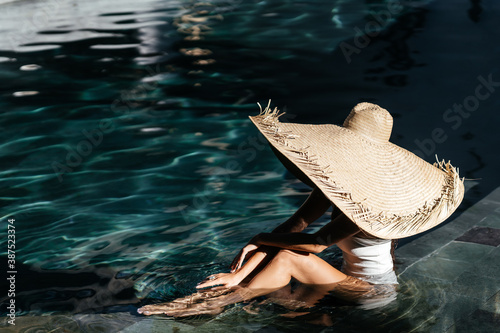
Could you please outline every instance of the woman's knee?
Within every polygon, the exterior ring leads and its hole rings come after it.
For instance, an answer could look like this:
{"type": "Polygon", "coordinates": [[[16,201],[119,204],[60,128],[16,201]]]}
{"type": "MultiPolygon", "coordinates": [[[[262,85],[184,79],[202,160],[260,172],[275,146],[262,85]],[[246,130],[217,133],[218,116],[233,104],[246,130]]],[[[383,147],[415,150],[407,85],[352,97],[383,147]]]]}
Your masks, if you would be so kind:
{"type": "Polygon", "coordinates": [[[276,255],[274,259],[278,261],[285,262],[294,262],[297,260],[302,260],[307,257],[311,255],[310,253],[299,251],[285,249],[281,249],[276,255]]]}

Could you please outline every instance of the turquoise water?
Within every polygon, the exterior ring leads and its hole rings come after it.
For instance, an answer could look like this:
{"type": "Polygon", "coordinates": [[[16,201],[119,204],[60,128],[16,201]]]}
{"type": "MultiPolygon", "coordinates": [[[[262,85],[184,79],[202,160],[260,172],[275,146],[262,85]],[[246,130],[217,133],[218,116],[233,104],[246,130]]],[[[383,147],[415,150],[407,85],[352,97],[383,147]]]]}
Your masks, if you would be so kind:
{"type": "MultiPolygon", "coordinates": [[[[3,219],[16,218],[16,260],[19,315],[54,315],[53,319],[74,314],[130,312],[132,324],[145,318],[132,315],[138,305],[187,295],[204,276],[226,269],[235,254],[254,233],[271,230],[292,214],[306,197],[309,190],[288,175],[246,117],[259,112],[256,102],[267,103],[268,98],[287,113],[285,118],[301,122],[341,122],[357,101],[379,102],[385,107],[398,106],[392,95],[401,92],[400,103],[420,101],[418,73],[427,67],[417,55],[427,48],[410,47],[410,41],[428,23],[430,2],[408,2],[396,13],[380,20],[375,30],[365,31],[366,23],[389,8],[387,1],[281,1],[277,2],[231,1],[65,1],[16,1],[0,5],[0,126],[1,202],[3,219]],[[338,46],[342,41],[355,45],[359,29],[372,35],[371,41],[347,58],[338,46]]],[[[459,162],[468,178],[480,178],[490,175],[491,156],[480,151],[480,132],[471,120],[458,131],[447,132],[450,139],[441,146],[446,157],[459,162]],[[457,147],[465,145],[470,153],[461,155],[457,147]]],[[[374,323],[384,331],[395,322],[408,328],[426,321],[423,309],[409,315],[402,305],[418,304],[416,288],[411,280],[403,286],[400,299],[385,309],[386,322],[379,320],[381,310],[364,312],[351,307],[335,313],[334,318],[353,318],[359,311],[367,323],[374,323]]],[[[392,141],[414,150],[416,108],[395,108],[393,114],[400,127],[394,130],[392,141]]],[[[438,102],[440,112],[475,87],[475,83],[447,97],[438,102]]],[[[258,319],[232,311],[231,320],[274,321],[277,309],[258,319]]],[[[477,24],[469,6],[455,9],[471,24],[477,24]]],[[[432,110],[421,116],[431,124],[425,131],[441,124],[432,110]]],[[[471,72],[470,78],[496,71],[495,66],[471,72]]],[[[127,321],[117,319],[106,324],[111,332],[127,321]]],[[[334,249],[323,256],[338,263],[339,253],[334,249]]],[[[491,188],[477,185],[475,195],[479,198],[491,188]]],[[[285,321],[276,323],[277,328],[306,324],[285,321]]],[[[498,100],[488,99],[482,109],[498,105],[498,100]]],[[[0,244],[3,252],[8,244],[3,236],[0,244]]],[[[438,66],[429,59],[429,72],[438,66]]],[[[312,230],[328,219],[326,215],[312,230]]]]}

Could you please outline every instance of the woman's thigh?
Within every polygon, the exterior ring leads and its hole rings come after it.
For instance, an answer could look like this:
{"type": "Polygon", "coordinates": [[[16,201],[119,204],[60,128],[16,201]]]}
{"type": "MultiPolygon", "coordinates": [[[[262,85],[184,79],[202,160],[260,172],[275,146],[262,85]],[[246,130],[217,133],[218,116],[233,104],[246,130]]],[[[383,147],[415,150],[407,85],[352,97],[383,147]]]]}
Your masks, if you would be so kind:
{"type": "Polygon", "coordinates": [[[280,250],[279,253],[246,285],[250,288],[261,288],[267,285],[275,287],[286,285],[292,277],[304,284],[321,285],[325,288],[329,288],[333,285],[345,279],[347,276],[317,256],[311,253],[300,252],[288,250],[280,250]]]}
{"type": "Polygon", "coordinates": [[[311,253],[305,253],[286,250],[282,250],[280,254],[289,258],[292,277],[305,284],[316,285],[323,285],[326,289],[330,285],[337,283],[345,279],[346,275],[316,255],[311,253]]]}

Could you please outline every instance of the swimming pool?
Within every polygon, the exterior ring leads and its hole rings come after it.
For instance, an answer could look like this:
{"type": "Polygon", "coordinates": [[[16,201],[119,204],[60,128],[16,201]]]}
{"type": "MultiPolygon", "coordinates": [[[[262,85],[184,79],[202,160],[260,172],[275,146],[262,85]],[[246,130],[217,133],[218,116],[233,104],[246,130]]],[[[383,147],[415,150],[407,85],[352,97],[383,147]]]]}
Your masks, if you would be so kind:
{"type": "MultiPolygon", "coordinates": [[[[17,329],[71,325],[88,326],[90,331],[117,331],[141,322],[160,325],[151,319],[133,315],[138,304],[185,296],[205,276],[225,269],[241,246],[254,234],[270,230],[293,213],[309,191],[287,174],[246,117],[259,112],[256,102],[265,103],[269,100],[288,114],[283,117],[302,123],[341,122],[355,102],[375,101],[393,113],[397,124],[391,140],[432,160],[434,152],[455,162],[469,179],[492,176],[495,155],[480,143],[488,139],[490,144],[499,141],[486,135],[499,116],[491,111],[500,103],[494,92],[458,123],[443,121],[443,114],[456,102],[465,102],[482,79],[498,77],[497,48],[489,46],[497,26],[490,15],[499,9],[492,3],[477,7],[472,3],[451,8],[428,1],[409,1],[398,7],[395,1],[210,1],[103,1],[49,0],[45,1],[14,1],[0,5],[0,95],[2,138],[0,150],[2,219],[15,218],[16,250],[17,329]],[[436,22],[445,11],[463,25],[454,30],[436,22]],[[432,44],[423,44],[433,32],[451,42],[447,47],[431,39],[432,44]],[[459,46],[452,42],[462,37],[473,47],[459,46]],[[433,136],[433,129],[442,128],[447,138],[433,136]],[[440,86],[447,74],[453,85],[440,86]],[[472,62],[468,69],[457,66],[472,62]],[[487,114],[491,122],[479,120],[487,114]],[[43,318],[43,324],[30,318],[43,318]]],[[[429,281],[405,281],[397,301],[382,310],[368,311],[351,307],[323,309],[338,326],[403,330],[430,324],[425,317],[432,305],[419,303],[420,287],[429,281]]],[[[276,319],[280,308],[263,308],[259,316],[249,316],[236,305],[215,320],[222,330],[237,322],[242,331],[268,326],[281,330],[309,327],[307,322],[276,319]]],[[[492,189],[495,182],[475,187],[469,204],[492,189]]],[[[324,255],[334,262],[339,260],[339,253],[334,250],[324,255]]],[[[2,252],[7,248],[7,237],[1,237],[2,252]]],[[[174,325],[167,318],[161,325],[174,325]]],[[[198,325],[196,319],[183,324],[198,325]]]]}

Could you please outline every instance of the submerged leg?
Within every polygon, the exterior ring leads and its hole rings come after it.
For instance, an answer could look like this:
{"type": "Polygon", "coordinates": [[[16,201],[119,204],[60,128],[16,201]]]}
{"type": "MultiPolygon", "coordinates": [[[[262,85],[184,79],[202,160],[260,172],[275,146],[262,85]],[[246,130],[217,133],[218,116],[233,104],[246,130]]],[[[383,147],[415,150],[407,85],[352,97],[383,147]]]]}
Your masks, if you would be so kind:
{"type": "Polygon", "coordinates": [[[222,290],[201,292],[166,303],[146,305],[138,309],[138,313],[146,315],[163,314],[178,317],[182,317],[194,315],[209,314],[214,315],[220,313],[226,305],[237,303],[258,296],[248,289],[239,287],[235,288],[229,288],[222,290]]]}

